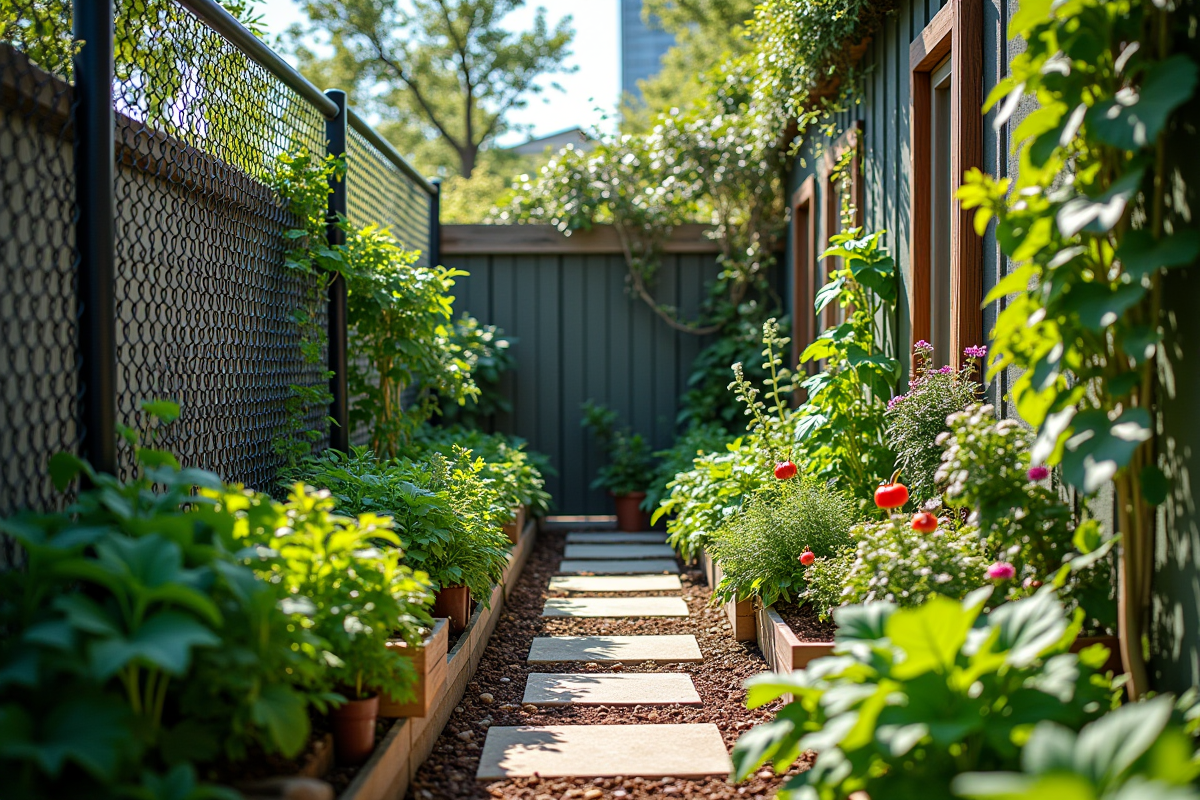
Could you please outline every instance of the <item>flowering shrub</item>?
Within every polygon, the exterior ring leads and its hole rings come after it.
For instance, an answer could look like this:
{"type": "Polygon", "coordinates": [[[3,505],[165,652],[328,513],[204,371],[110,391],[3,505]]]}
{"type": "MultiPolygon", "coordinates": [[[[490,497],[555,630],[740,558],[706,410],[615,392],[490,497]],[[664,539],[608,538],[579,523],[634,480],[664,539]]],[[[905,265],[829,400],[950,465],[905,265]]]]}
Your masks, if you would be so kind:
{"type": "Polygon", "coordinates": [[[1106,628],[1114,622],[1111,595],[1111,569],[1104,557],[1096,521],[1076,522],[1074,511],[1048,482],[1049,471],[1029,464],[1033,433],[1014,420],[996,420],[992,405],[974,406],[949,417],[950,430],[937,438],[945,447],[942,465],[934,479],[947,485],[945,500],[951,506],[969,509],[978,525],[985,553],[993,560],[1011,565],[1014,575],[1008,592],[1011,596],[1016,588],[1057,579],[1067,588],[1065,595],[1084,604],[1095,623],[1106,628]],[[1058,576],[1065,563],[1078,559],[1079,552],[1093,555],[1086,563],[1089,572],[1058,576]]]}
{"type": "Polygon", "coordinates": [[[712,538],[711,547],[714,557],[721,565],[723,577],[713,596],[720,603],[758,595],[767,606],[780,597],[789,599],[803,590],[805,566],[799,560],[806,550],[824,558],[839,553],[850,544],[849,532],[854,504],[845,496],[812,478],[796,478],[769,483],[747,498],[740,512],[728,519],[712,538]]]}
{"type": "Polygon", "coordinates": [[[931,534],[918,533],[912,529],[907,515],[895,514],[887,521],[860,524],[851,529],[853,548],[824,561],[819,560],[804,574],[809,588],[804,596],[824,620],[835,606],[880,601],[891,602],[901,606],[920,605],[935,594],[960,599],[986,583],[987,560],[980,548],[977,529],[967,526],[955,530],[947,519],[931,534]]]}
{"type": "Polygon", "coordinates": [[[950,366],[935,368],[932,361],[933,347],[922,339],[914,347],[916,368],[914,376],[909,383],[909,392],[895,397],[889,402],[885,416],[887,423],[886,437],[889,446],[896,454],[896,465],[906,480],[913,498],[919,503],[938,497],[939,491],[934,477],[940,466],[941,448],[936,442],[937,436],[947,430],[947,417],[966,408],[977,401],[982,388],[975,378],[981,358],[986,355],[986,347],[969,347],[964,352],[964,364],[957,372],[950,366]]]}

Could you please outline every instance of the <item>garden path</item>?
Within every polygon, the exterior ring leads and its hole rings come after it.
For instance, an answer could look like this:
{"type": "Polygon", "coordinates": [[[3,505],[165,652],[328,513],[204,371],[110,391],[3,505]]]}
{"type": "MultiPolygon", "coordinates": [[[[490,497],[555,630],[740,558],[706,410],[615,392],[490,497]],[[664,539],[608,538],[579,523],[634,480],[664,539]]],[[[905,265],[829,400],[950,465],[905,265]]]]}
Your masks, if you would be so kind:
{"type": "MultiPolygon", "coordinates": [[[[521,777],[571,777],[699,778],[728,775],[731,764],[721,732],[714,723],[492,726],[488,730],[476,775],[480,781],[521,777]]],[[[527,678],[523,703],[536,707],[603,706],[628,709],[702,703],[690,675],[663,671],[623,673],[623,664],[683,664],[704,660],[694,635],[548,636],[534,638],[527,657],[527,664],[573,663],[610,664],[610,672],[532,673],[527,678]]],[[[664,557],[663,535],[655,533],[570,533],[565,556],[549,588],[571,592],[574,597],[546,599],[543,617],[637,619],[689,615],[682,597],[638,597],[638,592],[681,589],[676,561],[664,557]]]]}

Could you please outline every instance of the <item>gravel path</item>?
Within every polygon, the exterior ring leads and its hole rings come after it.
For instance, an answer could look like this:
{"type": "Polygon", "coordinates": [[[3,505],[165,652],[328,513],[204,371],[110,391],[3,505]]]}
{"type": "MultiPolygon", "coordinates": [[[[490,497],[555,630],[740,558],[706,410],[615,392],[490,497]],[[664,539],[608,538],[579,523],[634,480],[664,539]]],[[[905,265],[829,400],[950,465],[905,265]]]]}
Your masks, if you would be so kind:
{"type": "MultiPolygon", "coordinates": [[[[563,555],[564,533],[543,533],[487,647],[478,670],[430,756],[415,776],[409,796],[420,800],[480,798],[529,798],[533,800],[687,797],[726,798],[771,798],[782,781],[767,769],[737,787],[722,779],[693,780],[624,778],[574,779],[515,779],[486,783],[474,781],[481,746],[489,726],[663,723],[716,723],[729,749],[742,731],[771,718],[778,704],[750,711],[745,708],[743,680],[768,668],[755,643],[734,642],[723,612],[707,606],[709,592],[700,571],[684,572],[682,593],[691,614],[685,618],[619,619],[558,619],[540,617],[545,599],[552,596],[546,588],[563,555]],[[580,707],[535,708],[521,705],[527,675],[533,672],[608,672],[620,669],[629,672],[682,672],[691,675],[703,705],[635,708],[580,707]],[[652,662],[620,668],[589,664],[525,665],[525,659],[534,636],[592,634],[616,635],[689,634],[696,636],[705,659],[704,663],[659,666],[652,662]]],[[[646,594],[679,597],[675,591],[646,594]]]]}

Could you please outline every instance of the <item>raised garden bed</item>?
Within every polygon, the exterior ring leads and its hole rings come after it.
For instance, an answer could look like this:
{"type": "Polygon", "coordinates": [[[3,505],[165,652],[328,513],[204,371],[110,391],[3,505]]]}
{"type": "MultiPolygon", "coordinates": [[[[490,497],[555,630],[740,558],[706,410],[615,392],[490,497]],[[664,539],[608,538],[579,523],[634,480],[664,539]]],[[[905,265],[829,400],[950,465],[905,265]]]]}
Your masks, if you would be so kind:
{"type": "MultiPolygon", "coordinates": [[[[756,628],[754,607],[755,601],[750,599],[739,601],[729,601],[722,606],[736,641],[754,641],[756,637],[756,628]]],[[[701,556],[701,563],[709,586],[714,590],[721,581],[722,575],[719,564],[714,561],[708,552],[704,549],[701,556]]]]}
{"type": "MultiPolygon", "coordinates": [[[[411,659],[418,676],[414,699],[406,703],[400,703],[388,697],[381,697],[379,716],[391,718],[424,717],[436,703],[446,679],[447,673],[446,658],[448,649],[449,625],[447,619],[437,619],[433,629],[421,647],[412,648],[411,659]]],[[[408,650],[407,643],[390,641],[388,645],[408,650]]]]}
{"type": "MultiPolygon", "coordinates": [[[[424,715],[398,719],[378,743],[374,752],[338,800],[396,800],[403,797],[414,774],[431,752],[440,734],[463,695],[500,617],[506,597],[517,581],[533,547],[537,532],[535,523],[531,519],[526,524],[517,544],[513,549],[501,583],[493,587],[489,608],[476,607],[465,629],[444,658],[444,676],[440,690],[434,693],[424,710],[424,715]]],[[[439,635],[436,627],[425,649],[431,659],[436,645],[431,641],[439,635]]],[[[430,674],[436,670],[431,663],[430,674]]]]}

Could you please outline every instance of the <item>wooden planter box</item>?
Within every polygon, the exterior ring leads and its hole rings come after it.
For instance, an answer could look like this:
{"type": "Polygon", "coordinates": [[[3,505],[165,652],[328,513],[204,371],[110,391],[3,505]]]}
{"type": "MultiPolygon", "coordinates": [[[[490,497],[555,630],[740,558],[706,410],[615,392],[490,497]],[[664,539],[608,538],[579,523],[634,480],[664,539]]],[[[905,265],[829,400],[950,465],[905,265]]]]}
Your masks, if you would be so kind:
{"type": "MultiPolygon", "coordinates": [[[[349,787],[340,795],[339,800],[395,800],[403,798],[414,775],[431,752],[439,736],[462,697],[477,667],[502,612],[506,596],[519,577],[536,537],[536,524],[528,521],[501,583],[493,587],[489,610],[480,605],[475,608],[467,627],[449,653],[443,649],[444,677],[442,688],[433,698],[424,715],[396,720],[366,764],[362,767],[349,787]]],[[[432,649],[426,644],[427,659],[431,659],[432,649]]]]}
{"type": "MultiPolygon", "coordinates": [[[[725,603],[723,607],[736,641],[753,641],[756,637],[756,628],[754,607],[756,603],[752,598],[739,601],[730,601],[725,603]]],[[[711,561],[712,577],[710,584],[714,588],[720,583],[722,576],[719,564],[711,561]]]]}
{"type": "Polygon", "coordinates": [[[512,544],[517,544],[524,531],[526,523],[526,514],[524,506],[520,506],[515,511],[514,516],[510,522],[505,525],[503,529],[512,544]]]}
{"type": "Polygon", "coordinates": [[[756,635],[759,647],[774,672],[788,672],[805,667],[811,660],[833,654],[833,642],[802,642],[773,608],[760,606],[755,612],[756,635]]]}
{"type": "MultiPolygon", "coordinates": [[[[435,619],[434,627],[421,646],[413,648],[411,653],[403,653],[411,659],[418,676],[414,700],[407,703],[400,703],[389,697],[380,697],[379,717],[424,717],[435,703],[445,683],[447,671],[446,662],[449,634],[448,619],[435,619]]],[[[387,646],[409,650],[407,643],[400,641],[390,641],[387,646]]]]}
{"type": "Polygon", "coordinates": [[[714,562],[708,551],[705,549],[701,551],[700,560],[701,564],[707,583],[711,589],[715,590],[717,583],[714,576],[714,562]]]}

